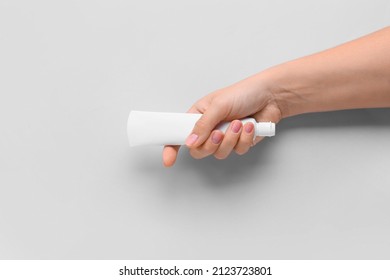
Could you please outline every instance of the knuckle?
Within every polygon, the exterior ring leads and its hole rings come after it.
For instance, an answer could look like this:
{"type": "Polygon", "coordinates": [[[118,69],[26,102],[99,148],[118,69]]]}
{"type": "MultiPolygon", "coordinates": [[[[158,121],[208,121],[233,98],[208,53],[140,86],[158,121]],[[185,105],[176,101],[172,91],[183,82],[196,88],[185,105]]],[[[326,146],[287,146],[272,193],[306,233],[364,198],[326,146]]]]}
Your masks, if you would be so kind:
{"type": "Polygon", "coordinates": [[[205,131],[208,127],[208,126],[204,119],[202,118],[198,120],[195,125],[195,130],[200,131],[205,131]]]}
{"type": "Polygon", "coordinates": [[[241,155],[239,156],[246,154],[248,150],[249,149],[244,149],[240,148],[242,149],[237,149],[235,150],[236,154],[241,155]]]}
{"type": "Polygon", "coordinates": [[[228,154],[214,154],[214,157],[219,160],[222,160],[227,158],[228,156],[228,154]]]}
{"type": "Polygon", "coordinates": [[[254,144],[253,138],[246,138],[241,140],[242,144],[242,145],[248,147],[248,148],[252,146],[253,142],[254,144]]]}
{"type": "Polygon", "coordinates": [[[205,145],[202,149],[204,153],[208,154],[208,155],[213,153],[215,150],[215,148],[210,145],[205,145]]]}
{"type": "Polygon", "coordinates": [[[212,102],[213,106],[214,106],[218,108],[223,108],[225,104],[226,101],[224,99],[220,98],[214,98],[212,102]]]}
{"type": "Polygon", "coordinates": [[[201,159],[202,157],[200,153],[196,150],[195,149],[191,149],[189,152],[191,156],[195,159],[201,159]]]}
{"type": "Polygon", "coordinates": [[[226,146],[234,147],[237,143],[237,140],[239,140],[235,137],[226,137],[224,143],[225,145],[226,143],[226,146]]]}

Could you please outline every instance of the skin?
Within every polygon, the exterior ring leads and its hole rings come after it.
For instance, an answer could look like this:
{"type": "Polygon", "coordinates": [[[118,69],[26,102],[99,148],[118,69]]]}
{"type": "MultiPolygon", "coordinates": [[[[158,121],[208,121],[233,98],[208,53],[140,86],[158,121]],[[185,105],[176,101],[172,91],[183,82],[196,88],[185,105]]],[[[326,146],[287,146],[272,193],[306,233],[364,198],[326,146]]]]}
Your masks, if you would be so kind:
{"type": "MultiPolygon", "coordinates": [[[[253,142],[253,124],[247,124],[243,127],[239,119],[250,116],[258,121],[271,121],[277,123],[284,118],[304,113],[363,108],[377,108],[390,107],[390,26],[358,39],[324,51],[275,66],[245,79],[232,85],[209,94],[200,99],[189,109],[189,113],[202,113],[203,115],[196,124],[192,132],[187,139],[186,144],[192,157],[199,159],[212,155],[218,159],[225,159],[232,152],[242,155],[249,151],[250,147],[259,142],[263,139],[257,136],[253,142]],[[233,121],[225,134],[213,128],[222,121],[233,121]]],[[[180,146],[165,146],[163,152],[163,164],[167,167],[174,166],[180,146]]]]}

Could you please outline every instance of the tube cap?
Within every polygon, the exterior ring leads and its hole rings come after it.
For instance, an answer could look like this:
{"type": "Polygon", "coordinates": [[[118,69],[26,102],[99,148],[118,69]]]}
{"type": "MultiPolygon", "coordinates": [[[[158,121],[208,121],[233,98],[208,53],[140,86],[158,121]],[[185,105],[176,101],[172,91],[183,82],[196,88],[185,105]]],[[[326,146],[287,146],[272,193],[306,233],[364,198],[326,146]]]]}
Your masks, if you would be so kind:
{"type": "Polygon", "coordinates": [[[255,124],[255,135],[258,136],[266,136],[270,137],[275,135],[275,123],[269,122],[260,122],[255,124]]]}

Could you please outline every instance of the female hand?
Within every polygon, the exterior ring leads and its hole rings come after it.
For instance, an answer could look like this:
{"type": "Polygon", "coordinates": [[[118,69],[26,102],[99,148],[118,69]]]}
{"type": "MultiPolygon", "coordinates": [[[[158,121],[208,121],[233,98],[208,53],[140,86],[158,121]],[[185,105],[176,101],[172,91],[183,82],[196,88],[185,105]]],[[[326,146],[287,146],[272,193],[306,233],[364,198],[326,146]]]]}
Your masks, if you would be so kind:
{"type": "MultiPolygon", "coordinates": [[[[390,107],[390,26],[381,30],[331,49],[275,66],[226,88],[219,90],[204,97],[194,104],[188,112],[204,114],[197,123],[186,142],[191,154],[194,158],[202,158],[212,154],[219,159],[225,159],[234,149],[237,154],[245,154],[252,145],[253,137],[253,124],[246,124],[243,128],[241,122],[235,120],[249,116],[253,116],[258,121],[271,121],[276,123],[283,118],[304,113],[361,108],[379,108],[390,107]],[[213,130],[220,121],[233,121],[225,135],[220,131],[213,130]]],[[[165,146],[163,153],[163,161],[165,166],[172,166],[176,159],[179,146],[165,146]]],[[[262,138],[256,137],[255,143],[259,142],[262,138]]]]}
{"type": "MultiPolygon", "coordinates": [[[[263,121],[279,122],[282,116],[281,111],[271,91],[266,87],[260,74],[258,74],[228,87],[216,91],[202,98],[193,105],[188,111],[188,113],[200,113],[204,115],[197,121],[193,130],[186,140],[186,144],[192,157],[200,159],[213,154],[216,159],[225,159],[233,150],[240,155],[244,154],[255,144],[262,140],[264,137],[257,137],[253,142],[254,134],[254,126],[251,122],[244,125],[238,119],[250,116],[256,119],[258,122],[263,121]],[[225,134],[218,130],[213,130],[221,121],[232,121],[225,134]]],[[[165,146],[163,152],[163,164],[168,167],[174,165],[178,154],[179,146],[165,146]]]]}

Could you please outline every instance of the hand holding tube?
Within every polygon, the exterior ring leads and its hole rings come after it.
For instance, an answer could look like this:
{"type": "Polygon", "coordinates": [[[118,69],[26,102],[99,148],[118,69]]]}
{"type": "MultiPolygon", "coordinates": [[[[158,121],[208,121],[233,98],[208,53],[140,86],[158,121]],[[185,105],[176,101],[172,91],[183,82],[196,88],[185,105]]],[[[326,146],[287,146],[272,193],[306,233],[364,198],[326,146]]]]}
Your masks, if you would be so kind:
{"type": "MultiPolygon", "coordinates": [[[[195,158],[199,159],[207,156],[212,155],[218,159],[224,159],[233,151],[240,155],[244,154],[256,143],[262,140],[264,137],[256,137],[253,142],[255,128],[252,122],[244,125],[238,120],[249,116],[252,117],[258,122],[268,122],[277,123],[281,117],[281,113],[270,91],[268,91],[259,77],[253,76],[229,87],[219,90],[204,97],[197,102],[189,109],[188,113],[200,113],[204,115],[197,121],[192,131],[186,141],[186,145],[189,149],[191,155],[195,158]],[[225,133],[215,128],[221,121],[231,121],[230,125],[225,133]]],[[[165,166],[172,166],[176,159],[179,148],[179,146],[165,146],[163,153],[163,161],[165,166]]]]}
{"type": "MultiPolygon", "coordinates": [[[[203,114],[187,139],[186,144],[190,150],[190,154],[195,158],[202,158],[209,155],[213,155],[219,159],[226,158],[233,150],[239,154],[244,154],[251,148],[253,133],[253,125],[249,124],[242,125],[237,119],[252,116],[258,121],[270,121],[276,123],[283,118],[305,113],[361,108],[371,108],[390,107],[390,26],[381,30],[331,49],[285,63],[268,69],[233,85],[210,94],[202,98],[191,107],[189,112],[203,114]],[[233,121],[225,134],[213,128],[221,121],[233,121]]],[[[163,161],[165,166],[172,166],[176,159],[179,146],[165,146],[163,153],[163,161]]],[[[258,137],[254,142],[259,142],[262,138],[258,137]]]]}

